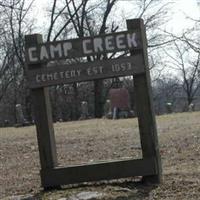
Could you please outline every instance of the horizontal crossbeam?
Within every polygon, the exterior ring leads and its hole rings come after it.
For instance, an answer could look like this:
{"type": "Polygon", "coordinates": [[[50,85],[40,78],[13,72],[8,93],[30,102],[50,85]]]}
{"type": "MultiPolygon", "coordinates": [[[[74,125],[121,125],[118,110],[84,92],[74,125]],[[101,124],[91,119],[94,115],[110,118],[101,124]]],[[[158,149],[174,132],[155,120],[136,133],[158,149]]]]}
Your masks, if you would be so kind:
{"type": "Polygon", "coordinates": [[[41,170],[42,184],[44,187],[48,187],[79,183],[86,182],[98,181],[103,180],[109,180],[113,179],[126,178],[136,176],[145,176],[156,175],[157,172],[154,158],[148,158],[150,159],[144,158],[146,159],[128,160],[124,160],[108,162],[93,164],[87,165],[69,166],[71,167],[62,168],[58,167],[53,169],[49,169],[41,170]]]}

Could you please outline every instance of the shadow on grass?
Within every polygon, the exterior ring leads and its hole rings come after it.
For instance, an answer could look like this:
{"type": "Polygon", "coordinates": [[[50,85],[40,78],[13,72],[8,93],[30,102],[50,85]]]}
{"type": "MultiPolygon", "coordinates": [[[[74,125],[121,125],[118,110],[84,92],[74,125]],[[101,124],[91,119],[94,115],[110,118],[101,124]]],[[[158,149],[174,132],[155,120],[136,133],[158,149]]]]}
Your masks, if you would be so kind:
{"type": "Polygon", "coordinates": [[[146,184],[140,181],[135,181],[130,180],[126,181],[121,181],[105,182],[91,183],[87,183],[75,185],[66,186],[58,188],[48,188],[48,189],[44,191],[44,190],[34,196],[32,200],[45,200],[51,198],[52,200],[62,198],[66,198],[66,200],[71,196],[79,193],[84,192],[93,191],[105,194],[102,198],[104,200],[138,200],[143,199],[143,200],[147,199],[147,200],[151,199],[152,194],[152,190],[156,189],[159,185],[146,184]]]}

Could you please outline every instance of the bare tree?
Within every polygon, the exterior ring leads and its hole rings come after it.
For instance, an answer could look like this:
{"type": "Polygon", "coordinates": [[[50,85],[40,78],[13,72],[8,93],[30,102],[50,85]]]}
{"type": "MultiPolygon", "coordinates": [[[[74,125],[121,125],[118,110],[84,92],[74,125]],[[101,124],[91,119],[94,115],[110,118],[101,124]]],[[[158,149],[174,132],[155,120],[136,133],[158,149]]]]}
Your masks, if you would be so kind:
{"type": "Polygon", "coordinates": [[[27,94],[29,96],[27,88],[26,79],[24,75],[26,70],[25,68],[24,53],[24,38],[23,40],[25,34],[29,33],[32,28],[32,23],[30,19],[29,13],[31,9],[33,1],[32,1],[27,4],[27,0],[12,0],[0,7],[0,11],[2,11],[1,17],[2,21],[0,30],[1,38],[0,40],[1,44],[1,54],[0,75],[1,79],[0,88],[1,88],[0,93],[0,99],[2,99],[4,95],[6,95],[7,90],[9,92],[13,91],[11,96],[9,97],[13,99],[13,106],[14,108],[16,103],[25,103],[25,107],[31,103],[26,100],[28,99],[27,94]]]}
{"type": "Polygon", "coordinates": [[[180,88],[182,91],[182,86],[180,85],[180,81],[176,78],[175,74],[166,74],[161,76],[160,77],[160,78],[156,80],[153,84],[153,97],[155,110],[157,114],[162,114],[166,112],[166,107],[167,103],[170,103],[173,107],[173,109],[176,109],[176,104],[179,99],[180,88]]]}
{"type": "Polygon", "coordinates": [[[200,86],[199,72],[200,68],[200,52],[196,52],[194,51],[183,42],[181,41],[177,41],[173,43],[173,47],[169,47],[174,49],[172,50],[165,51],[165,53],[168,57],[168,65],[170,69],[174,70],[174,72],[178,72],[177,77],[178,75],[181,82],[182,82],[182,86],[185,92],[187,99],[187,105],[190,105],[193,101],[196,94],[200,86]]]}
{"type": "MultiPolygon", "coordinates": [[[[48,28],[47,40],[55,40],[64,35],[64,36],[69,35],[71,31],[77,37],[81,38],[85,36],[91,36],[101,34],[108,32],[108,17],[111,11],[117,0],[102,0],[99,2],[91,2],[88,0],[74,1],[76,0],[65,0],[64,4],[58,5],[56,0],[54,0],[51,11],[51,16],[49,30],[48,28]],[[62,19],[66,22],[55,31],[56,22],[62,19]],[[98,25],[97,22],[97,17],[98,18],[98,25]]],[[[102,99],[102,93],[103,81],[99,80],[95,81],[94,80],[95,106],[95,117],[102,117],[103,111],[103,105],[104,103],[102,99]]],[[[101,58],[107,59],[107,55],[99,55],[97,56],[88,56],[87,59],[88,62],[96,60],[103,59],[101,58]]],[[[74,90],[74,99],[77,99],[78,94],[77,93],[77,84],[73,84],[74,90]]],[[[75,101],[77,104],[79,103],[75,101]]]]}
{"type": "MultiPolygon", "coordinates": [[[[103,0],[97,1],[81,0],[77,1],[73,0],[65,0],[61,1],[53,0],[49,11],[50,17],[49,25],[47,33],[47,41],[51,41],[59,39],[66,39],[70,37],[77,37],[81,38],[87,36],[91,36],[108,33],[110,32],[114,32],[120,28],[118,23],[115,22],[117,18],[111,17],[111,14],[114,14],[113,10],[119,1],[117,0],[103,0]]],[[[132,2],[137,6],[135,17],[144,17],[146,27],[149,32],[149,46],[152,52],[157,48],[166,44],[170,42],[165,35],[164,37],[159,31],[161,27],[168,19],[167,14],[168,14],[167,9],[170,4],[165,2],[162,0],[136,0],[132,2]]],[[[103,94],[103,80],[94,81],[94,91],[95,117],[102,117],[105,98],[103,94]]],[[[106,55],[101,55],[89,56],[86,58],[88,62],[104,59],[110,59],[116,56],[114,54],[106,55]]],[[[73,84],[74,91],[74,101],[77,105],[74,107],[78,107],[77,96],[77,84],[73,84]]],[[[157,68],[157,62],[153,63],[152,68],[157,68]]],[[[152,55],[154,56],[153,61],[155,61],[156,56],[152,55]]],[[[53,89],[56,90],[57,86],[53,89]]],[[[80,62],[80,59],[77,61],[80,62]]],[[[161,68],[158,69],[161,71],[161,68]]]]}

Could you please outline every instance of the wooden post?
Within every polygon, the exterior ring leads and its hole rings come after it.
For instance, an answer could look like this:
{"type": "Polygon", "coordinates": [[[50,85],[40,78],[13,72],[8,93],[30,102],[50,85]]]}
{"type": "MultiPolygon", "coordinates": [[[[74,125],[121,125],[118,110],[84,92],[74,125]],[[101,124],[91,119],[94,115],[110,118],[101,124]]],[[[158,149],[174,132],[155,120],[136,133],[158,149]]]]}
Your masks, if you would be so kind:
{"type": "MultiPolygon", "coordinates": [[[[55,140],[54,130],[53,125],[51,108],[49,96],[49,91],[47,87],[43,87],[41,88],[33,89],[31,90],[31,94],[32,96],[35,115],[35,121],[37,132],[37,136],[39,152],[40,157],[41,169],[41,174],[45,173],[47,169],[48,170],[52,169],[57,166],[57,158],[55,140]]],[[[25,36],[25,44],[26,48],[30,48],[31,47],[39,44],[42,43],[42,35],[38,34],[33,34],[35,35],[29,35],[25,36]]],[[[44,66],[41,64],[30,64],[27,66],[30,71],[34,69],[40,69],[44,66]]],[[[42,186],[43,184],[43,179],[42,181],[42,186]]]]}
{"type": "Polygon", "coordinates": [[[94,83],[94,104],[95,118],[102,118],[103,114],[103,80],[99,79],[101,80],[95,80],[94,83]]]}
{"type": "MultiPolygon", "coordinates": [[[[148,66],[147,43],[146,34],[144,24],[142,19],[135,19],[131,20],[127,20],[127,26],[128,30],[141,30],[141,40],[143,48],[139,53],[143,54],[143,59],[145,67],[145,72],[142,74],[133,76],[134,80],[135,99],[136,103],[136,109],[139,125],[141,143],[143,158],[155,158],[157,171],[157,175],[147,176],[143,176],[143,181],[151,183],[160,183],[162,179],[162,172],[161,161],[159,151],[158,139],[157,135],[157,131],[153,106],[152,97],[152,91],[150,81],[150,74],[148,66]]],[[[137,53],[135,52],[131,52],[132,55],[137,53]]]]}

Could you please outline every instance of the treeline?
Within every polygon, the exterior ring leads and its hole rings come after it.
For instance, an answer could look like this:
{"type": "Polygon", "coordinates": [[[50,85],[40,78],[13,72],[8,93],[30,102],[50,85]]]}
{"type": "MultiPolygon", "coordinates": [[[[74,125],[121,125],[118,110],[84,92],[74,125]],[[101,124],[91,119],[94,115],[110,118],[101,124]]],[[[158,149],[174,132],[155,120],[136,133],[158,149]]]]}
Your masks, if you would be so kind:
{"type": "MultiPolygon", "coordinates": [[[[56,87],[50,87],[50,93],[52,108],[52,113],[54,122],[59,121],[67,121],[76,120],[80,119],[81,115],[81,104],[84,100],[88,103],[88,107],[89,117],[93,118],[95,117],[94,90],[94,82],[84,82],[76,85],[75,88],[73,84],[54,86],[56,87]]],[[[188,103],[187,96],[184,91],[182,85],[178,84],[176,79],[161,79],[157,80],[153,87],[153,98],[155,111],[158,115],[167,113],[172,112],[182,112],[189,111],[189,107],[188,103]],[[171,104],[170,108],[171,110],[170,112],[167,104],[171,104]]],[[[31,103],[31,96],[24,93],[24,91],[19,89],[16,94],[15,87],[9,87],[7,94],[3,98],[0,104],[0,126],[10,125],[14,125],[17,121],[16,104],[21,104],[24,116],[27,121],[32,122],[34,121],[34,111],[31,103]],[[30,102],[27,106],[26,102],[30,102]],[[24,99],[29,97],[30,99],[24,99]]],[[[104,80],[103,84],[102,99],[102,108],[106,107],[105,106],[106,100],[109,99],[109,90],[113,88],[120,88],[122,87],[127,89],[129,93],[130,107],[131,110],[135,111],[134,92],[133,86],[134,80],[130,77],[125,78],[120,78],[120,85],[118,81],[110,79],[104,80]]],[[[200,110],[200,89],[194,97],[192,102],[194,106],[194,110],[200,110]]],[[[107,114],[104,109],[102,111],[102,117],[107,114]]],[[[29,92],[27,89],[27,93],[29,92]]]]}

